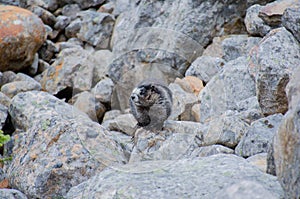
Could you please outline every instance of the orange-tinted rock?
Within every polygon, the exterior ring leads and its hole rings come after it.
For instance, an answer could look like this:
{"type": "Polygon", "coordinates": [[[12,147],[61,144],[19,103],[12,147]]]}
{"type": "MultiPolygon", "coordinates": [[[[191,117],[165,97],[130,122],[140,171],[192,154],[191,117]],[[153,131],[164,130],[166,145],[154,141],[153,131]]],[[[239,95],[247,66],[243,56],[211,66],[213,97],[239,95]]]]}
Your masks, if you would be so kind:
{"type": "Polygon", "coordinates": [[[203,83],[199,78],[192,76],[187,76],[184,78],[185,82],[186,80],[192,90],[192,92],[196,95],[198,95],[200,91],[204,88],[203,83]]]}
{"type": "Polygon", "coordinates": [[[8,6],[0,5],[0,64],[0,71],[6,71],[10,70],[17,71],[21,70],[31,65],[34,59],[35,54],[45,40],[46,34],[44,26],[41,20],[35,15],[29,11],[18,7],[12,6],[8,6]]]}
{"type": "Polygon", "coordinates": [[[192,76],[187,76],[182,79],[176,78],[175,83],[179,84],[183,90],[187,91],[185,92],[193,93],[197,96],[201,90],[202,90],[204,86],[203,87],[203,83],[199,78],[192,76]]]}

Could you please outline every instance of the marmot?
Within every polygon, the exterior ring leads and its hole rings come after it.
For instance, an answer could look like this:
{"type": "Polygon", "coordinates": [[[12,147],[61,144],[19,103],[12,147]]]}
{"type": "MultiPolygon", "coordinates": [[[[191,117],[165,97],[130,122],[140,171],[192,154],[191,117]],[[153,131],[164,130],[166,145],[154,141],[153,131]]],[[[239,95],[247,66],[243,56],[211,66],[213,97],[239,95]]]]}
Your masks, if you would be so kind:
{"type": "Polygon", "coordinates": [[[137,87],[133,89],[129,100],[131,112],[138,122],[138,126],[142,127],[148,130],[161,130],[163,126],[164,121],[170,116],[173,102],[172,98],[172,94],[169,88],[158,80],[152,80],[146,80],[141,82],[137,87]]]}

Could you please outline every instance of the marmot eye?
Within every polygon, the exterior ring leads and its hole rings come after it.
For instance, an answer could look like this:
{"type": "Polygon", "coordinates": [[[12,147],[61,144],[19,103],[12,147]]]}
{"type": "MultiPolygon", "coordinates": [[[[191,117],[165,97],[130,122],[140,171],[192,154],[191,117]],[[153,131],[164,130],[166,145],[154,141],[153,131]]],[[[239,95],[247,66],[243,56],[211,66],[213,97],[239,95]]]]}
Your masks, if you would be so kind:
{"type": "Polygon", "coordinates": [[[146,89],[145,88],[141,88],[140,93],[140,95],[145,95],[146,93],[146,89]]]}

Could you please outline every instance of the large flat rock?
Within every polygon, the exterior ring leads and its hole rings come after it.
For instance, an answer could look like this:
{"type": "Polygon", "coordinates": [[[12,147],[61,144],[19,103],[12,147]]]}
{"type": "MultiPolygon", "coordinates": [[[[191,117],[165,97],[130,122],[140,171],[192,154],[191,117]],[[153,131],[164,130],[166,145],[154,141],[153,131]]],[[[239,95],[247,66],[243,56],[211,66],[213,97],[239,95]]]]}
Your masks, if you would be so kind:
{"type": "MultiPolygon", "coordinates": [[[[71,189],[67,195],[68,199],[87,198],[144,198],[152,199],[163,198],[214,198],[219,194],[223,192],[232,185],[244,181],[249,181],[259,186],[263,192],[249,191],[253,199],[263,194],[271,198],[281,198],[283,193],[279,183],[274,176],[262,173],[260,170],[251,165],[245,160],[234,155],[215,155],[210,157],[195,159],[184,159],[177,161],[150,161],[131,164],[119,167],[109,168],[85,182],[71,189]]],[[[248,186],[249,190],[253,188],[248,186]]],[[[237,192],[243,191],[242,189],[237,192]]]]}

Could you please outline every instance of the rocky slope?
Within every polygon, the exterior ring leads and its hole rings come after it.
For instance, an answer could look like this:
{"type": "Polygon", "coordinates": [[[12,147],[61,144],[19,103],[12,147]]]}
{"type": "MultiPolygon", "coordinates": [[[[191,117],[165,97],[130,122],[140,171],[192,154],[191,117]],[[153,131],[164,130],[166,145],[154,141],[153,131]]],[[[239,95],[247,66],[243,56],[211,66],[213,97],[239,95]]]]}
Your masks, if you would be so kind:
{"type": "Polygon", "coordinates": [[[61,0],[16,0],[12,1],[0,0],[0,88],[0,128],[12,138],[1,150],[2,157],[7,159],[0,168],[0,195],[9,198],[242,198],[300,198],[299,144],[300,58],[300,3],[296,0],[201,1],[187,0],[178,1],[168,0],[61,0]],[[135,85],[143,79],[155,77],[168,84],[173,94],[173,110],[162,131],[152,132],[136,128],[136,122],[128,108],[128,98],[135,85]],[[133,143],[132,135],[136,135],[133,143]]]}

